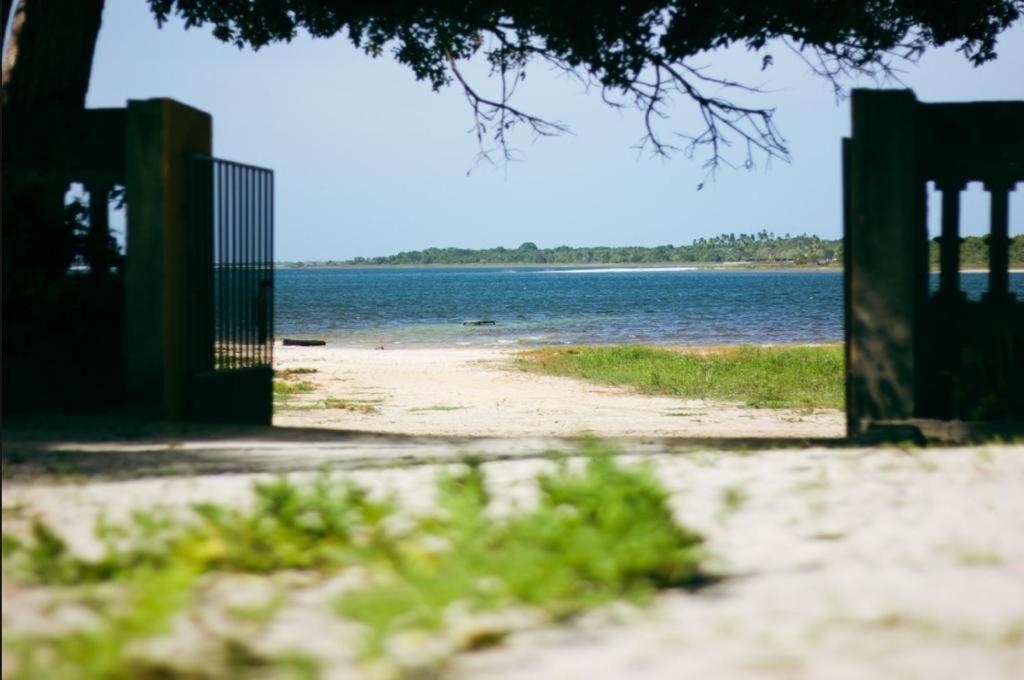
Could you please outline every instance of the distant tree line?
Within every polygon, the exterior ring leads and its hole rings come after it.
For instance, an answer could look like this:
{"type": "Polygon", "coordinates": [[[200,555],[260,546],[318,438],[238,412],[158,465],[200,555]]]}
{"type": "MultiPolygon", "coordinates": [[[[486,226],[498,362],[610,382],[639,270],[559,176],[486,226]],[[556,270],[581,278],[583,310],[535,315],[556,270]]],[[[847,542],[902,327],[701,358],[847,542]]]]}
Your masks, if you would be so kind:
{"type": "MultiPolygon", "coordinates": [[[[983,237],[966,237],[961,244],[961,267],[988,267],[989,249],[983,237]]],[[[1019,268],[1024,267],[1024,235],[1013,236],[1009,249],[1009,259],[1011,267],[1019,268]]],[[[930,252],[930,258],[933,265],[939,265],[939,244],[932,242],[930,252]]]]}
{"type": "MultiPolygon", "coordinates": [[[[356,265],[505,265],[532,264],[568,265],[575,264],[717,264],[736,262],[764,265],[795,265],[842,266],[842,239],[830,240],[811,235],[779,235],[763,230],[755,234],[726,234],[710,238],[698,238],[689,245],[644,247],[638,246],[610,247],[571,247],[539,248],[535,243],[527,242],[515,248],[496,247],[487,249],[437,248],[401,252],[392,256],[357,257],[352,260],[294,264],[335,266],[356,265]]],[[[982,237],[966,237],[961,248],[963,267],[986,267],[988,260],[988,248],[982,237]]],[[[1024,236],[1017,236],[1011,245],[1010,258],[1012,266],[1024,266],[1024,236]]],[[[930,255],[933,263],[937,265],[939,256],[938,244],[932,242],[930,255]]]]}

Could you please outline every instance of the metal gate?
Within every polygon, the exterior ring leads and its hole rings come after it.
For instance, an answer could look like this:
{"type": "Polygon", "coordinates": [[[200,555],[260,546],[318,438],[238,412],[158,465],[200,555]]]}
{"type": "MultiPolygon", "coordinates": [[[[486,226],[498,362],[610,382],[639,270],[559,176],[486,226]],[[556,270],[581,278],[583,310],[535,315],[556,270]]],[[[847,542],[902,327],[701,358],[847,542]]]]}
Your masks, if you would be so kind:
{"type": "Polygon", "coordinates": [[[193,377],[189,416],[202,420],[270,423],[272,412],[273,286],[273,198],[274,178],[272,170],[204,156],[191,158],[189,197],[190,224],[189,255],[190,301],[188,343],[188,364],[193,377]]]}

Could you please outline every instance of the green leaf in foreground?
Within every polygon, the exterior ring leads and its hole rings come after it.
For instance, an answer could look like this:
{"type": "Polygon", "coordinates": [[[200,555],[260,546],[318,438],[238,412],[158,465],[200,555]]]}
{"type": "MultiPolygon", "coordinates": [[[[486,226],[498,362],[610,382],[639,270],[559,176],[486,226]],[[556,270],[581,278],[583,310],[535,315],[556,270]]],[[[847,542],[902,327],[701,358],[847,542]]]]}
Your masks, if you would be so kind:
{"type": "MultiPolygon", "coordinates": [[[[101,524],[96,533],[107,548],[98,559],[86,559],[71,552],[57,533],[41,523],[25,538],[4,537],[4,570],[14,584],[56,587],[62,602],[80,602],[96,614],[93,626],[44,634],[5,633],[4,645],[16,668],[8,677],[96,678],[181,677],[192,670],[167,667],[168,660],[149,659],[142,643],[168,634],[174,615],[229,606],[204,596],[204,584],[218,575],[245,573],[268,577],[280,572],[301,570],[315,579],[355,567],[361,578],[332,604],[340,614],[367,627],[365,656],[386,659],[403,635],[433,636],[444,643],[442,657],[463,648],[494,643],[515,626],[499,624],[482,631],[451,634],[462,623],[487,613],[530,612],[528,620],[559,619],[616,599],[642,600],[659,588],[702,584],[703,537],[674,521],[666,492],[647,467],[619,465],[612,452],[590,442],[582,459],[557,459],[553,469],[537,478],[538,501],[532,508],[496,514],[483,463],[469,459],[458,471],[439,474],[436,505],[428,512],[412,517],[391,500],[376,498],[353,482],[324,474],[301,484],[283,477],[254,486],[254,502],[241,508],[206,502],[186,513],[140,512],[126,525],[101,524]]],[[[228,676],[239,662],[283,668],[283,657],[262,657],[256,640],[239,656],[236,640],[228,636],[216,658],[189,660],[204,666],[209,677],[228,676]]],[[[277,605],[263,618],[249,624],[269,625],[277,605]]]]}
{"type": "Polygon", "coordinates": [[[373,587],[345,595],[338,604],[342,614],[367,624],[372,631],[370,653],[381,653],[386,637],[407,630],[443,628],[450,610],[477,613],[504,607],[534,606],[553,619],[563,618],[590,607],[621,598],[641,600],[658,588],[695,585],[705,579],[699,568],[704,555],[702,537],[674,522],[665,491],[647,469],[621,467],[607,451],[592,450],[583,470],[573,470],[569,463],[561,463],[556,472],[539,477],[540,499],[536,509],[498,519],[488,514],[488,497],[479,467],[471,465],[466,472],[441,478],[438,515],[425,519],[418,540],[404,546],[392,563],[392,570],[373,587]],[[445,544],[447,549],[436,552],[422,549],[422,541],[445,544]]]}

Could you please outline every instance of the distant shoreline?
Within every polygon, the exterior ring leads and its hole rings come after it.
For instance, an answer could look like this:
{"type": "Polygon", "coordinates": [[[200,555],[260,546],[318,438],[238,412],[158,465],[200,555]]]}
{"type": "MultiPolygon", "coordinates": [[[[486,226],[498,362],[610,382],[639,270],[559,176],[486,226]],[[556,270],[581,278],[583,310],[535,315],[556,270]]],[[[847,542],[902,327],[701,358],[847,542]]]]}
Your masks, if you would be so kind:
{"type": "MultiPolygon", "coordinates": [[[[843,272],[842,264],[821,265],[748,262],[705,263],[666,262],[634,263],[611,262],[593,263],[474,263],[452,264],[341,264],[281,262],[274,265],[275,269],[297,269],[312,270],[335,269],[355,270],[404,269],[500,269],[508,268],[527,269],[562,269],[566,268],[591,269],[619,268],[624,269],[670,269],[691,268],[697,271],[749,271],[772,272],[843,272]]],[[[959,271],[963,274],[989,273],[986,267],[970,266],[959,271]]],[[[1014,263],[1008,273],[1019,274],[1024,273],[1024,262],[1019,265],[1014,263]]],[[[939,268],[933,267],[930,272],[938,274],[939,268]]]]}
{"type": "Polygon", "coordinates": [[[591,269],[617,268],[632,269],[691,268],[695,270],[750,270],[773,271],[843,271],[840,264],[823,265],[745,262],[703,263],[681,262],[599,262],[531,263],[475,263],[441,264],[342,264],[280,262],[274,265],[276,269],[502,269],[510,268],[525,269],[559,269],[568,268],[591,269]]]}

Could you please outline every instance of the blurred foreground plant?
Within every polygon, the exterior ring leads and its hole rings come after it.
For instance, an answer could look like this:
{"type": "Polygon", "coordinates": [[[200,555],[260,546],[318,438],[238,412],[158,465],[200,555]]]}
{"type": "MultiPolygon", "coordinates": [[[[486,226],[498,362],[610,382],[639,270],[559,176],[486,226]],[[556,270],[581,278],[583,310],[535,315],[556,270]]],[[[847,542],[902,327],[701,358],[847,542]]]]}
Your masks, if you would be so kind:
{"type": "MultiPolygon", "coordinates": [[[[583,460],[560,457],[551,471],[537,477],[538,502],[533,508],[498,514],[493,506],[481,461],[471,460],[439,475],[436,505],[425,514],[410,516],[391,498],[376,498],[352,482],[323,473],[303,484],[283,478],[254,486],[254,502],[243,509],[204,502],[183,516],[168,511],[139,513],[126,525],[100,524],[96,532],[105,547],[101,556],[90,560],[72,553],[54,530],[38,522],[27,539],[4,536],[4,570],[12,584],[60,586],[89,604],[97,619],[85,629],[45,634],[5,634],[4,644],[15,665],[9,677],[95,678],[182,677],[182,672],[145,662],[139,642],[168,633],[175,613],[210,604],[195,595],[214,574],[245,573],[269,576],[288,569],[327,575],[356,567],[362,577],[333,603],[339,614],[366,627],[365,658],[388,661],[409,634],[442,640],[440,660],[463,648],[492,643],[517,626],[509,620],[476,628],[464,624],[494,612],[531,612],[524,620],[564,619],[588,608],[622,598],[641,601],[658,588],[696,585],[702,582],[703,539],[675,522],[668,505],[668,494],[646,467],[619,465],[612,450],[590,442],[582,448],[583,460]]],[[[232,673],[221,658],[207,677],[232,673]]]]}

